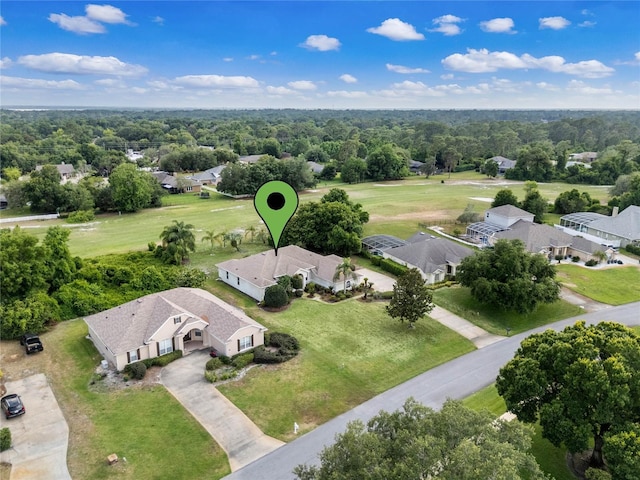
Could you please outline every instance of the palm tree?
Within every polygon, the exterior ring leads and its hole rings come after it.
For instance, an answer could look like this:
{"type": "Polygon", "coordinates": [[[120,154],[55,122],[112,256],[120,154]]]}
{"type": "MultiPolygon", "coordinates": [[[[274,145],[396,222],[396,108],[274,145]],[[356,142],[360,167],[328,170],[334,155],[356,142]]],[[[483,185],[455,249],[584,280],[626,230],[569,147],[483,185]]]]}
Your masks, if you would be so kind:
{"type": "Polygon", "coordinates": [[[193,232],[195,226],[174,220],[172,225],[165,227],[160,236],[164,247],[173,255],[173,260],[177,263],[184,263],[188,261],[189,251],[196,251],[195,236],[193,232]]]}
{"type": "Polygon", "coordinates": [[[217,235],[215,232],[216,231],[212,229],[210,230],[205,231],[205,234],[201,239],[202,242],[206,242],[204,241],[210,242],[211,246],[211,251],[213,251],[214,247],[214,242],[216,241],[217,235]]]}
{"type": "Polygon", "coordinates": [[[250,236],[252,244],[254,242],[254,238],[258,230],[256,226],[252,225],[245,229],[245,239],[249,234],[250,236]]]}
{"type": "Polygon", "coordinates": [[[597,259],[598,263],[602,262],[607,259],[607,257],[606,253],[600,250],[593,252],[593,254],[591,255],[597,259]]]}
{"type": "Polygon", "coordinates": [[[226,247],[226,242],[228,238],[228,233],[225,231],[218,233],[215,237],[218,242],[221,246],[226,247]]]}
{"type": "Polygon", "coordinates": [[[339,279],[342,274],[344,282],[344,288],[343,293],[347,294],[346,293],[346,288],[347,278],[349,277],[354,280],[356,280],[357,276],[354,271],[355,265],[351,261],[350,257],[345,257],[340,264],[336,266],[335,275],[334,273],[333,280],[335,281],[339,279]]]}

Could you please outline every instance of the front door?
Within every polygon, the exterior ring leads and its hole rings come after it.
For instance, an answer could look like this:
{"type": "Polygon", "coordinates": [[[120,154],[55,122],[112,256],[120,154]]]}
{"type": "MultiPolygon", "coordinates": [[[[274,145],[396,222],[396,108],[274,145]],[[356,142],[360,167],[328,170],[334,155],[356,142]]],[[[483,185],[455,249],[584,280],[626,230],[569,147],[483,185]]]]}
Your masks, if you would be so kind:
{"type": "Polygon", "coordinates": [[[191,331],[188,332],[190,333],[188,333],[183,337],[183,341],[186,342],[191,340],[191,331]]]}

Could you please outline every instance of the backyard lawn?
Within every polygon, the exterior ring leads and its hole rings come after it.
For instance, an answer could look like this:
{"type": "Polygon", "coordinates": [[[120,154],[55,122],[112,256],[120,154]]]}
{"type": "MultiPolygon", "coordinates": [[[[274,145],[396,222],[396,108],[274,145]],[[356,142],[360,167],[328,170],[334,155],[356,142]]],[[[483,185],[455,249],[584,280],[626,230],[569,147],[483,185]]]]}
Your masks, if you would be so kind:
{"type": "Polygon", "coordinates": [[[576,292],[597,301],[611,305],[620,305],[640,300],[640,269],[637,265],[627,266],[617,266],[608,268],[594,269],[573,265],[563,265],[557,265],[557,279],[567,287],[576,292]]]}
{"type": "Polygon", "coordinates": [[[431,319],[425,318],[417,322],[415,330],[387,316],[384,309],[385,303],[364,303],[354,298],[333,305],[306,298],[294,301],[286,311],[275,313],[263,312],[256,307],[248,310],[249,314],[272,331],[280,331],[292,334],[300,340],[302,349],[298,357],[285,364],[253,369],[243,380],[219,386],[223,394],[239,407],[267,434],[285,441],[293,439],[292,426],[295,420],[304,433],[372,397],[425,371],[474,349],[472,343],[431,319]]]}
{"type": "Polygon", "coordinates": [[[510,334],[516,334],[566,318],[579,315],[584,311],[576,306],[562,300],[558,300],[552,304],[542,304],[534,312],[527,314],[520,314],[510,311],[506,311],[481,303],[472,296],[469,289],[464,287],[437,288],[433,293],[433,299],[434,303],[456,314],[493,334],[506,335],[506,329],[510,328],[510,334]]]}

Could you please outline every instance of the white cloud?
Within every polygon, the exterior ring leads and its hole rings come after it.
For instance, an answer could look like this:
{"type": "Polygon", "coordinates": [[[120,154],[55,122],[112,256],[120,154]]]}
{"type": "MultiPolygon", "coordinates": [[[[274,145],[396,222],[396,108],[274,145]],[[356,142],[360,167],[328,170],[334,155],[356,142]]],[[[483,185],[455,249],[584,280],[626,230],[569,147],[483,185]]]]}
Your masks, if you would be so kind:
{"type": "Polygon", "coordinates": [[[244,76],[232,76],[210,75],[187,75],[175,78],[174,82],[181,85],[203,88],[255,88],[259,86],[259,82],[252,77],[244,76]]]}
{"type": "Polygon", "coordinates": [[[115,24],[131,24],[126,18],[127,16],[121,9],[108,5],[101,5],[89,4],[85,6],[86,17],[102,23],[115,24]]]}
{"type": "Polygon", "coordinates": [[[139,94],[143,94],[147,92],[148,90],[144,88],[140,87],[134,87],[129,90],[133,92],[134,93],[139,94]]]}
{"type": "Polygon", "coordinates": [[[98,33],[105,33],[106,31],[105,27],[101,24],[90,19],[84,16],[75,16],[71,17],[65,14],[52,14],[49,15],[48,20],[56,24],[61,28],[68,31],[79,34],[98,33]]]}
{"type": "Polygon", "coordinates": [[[446,36],[453,36],[462,33],[461,28],[457,24],[465,21],[461,18],[453,15],[448,14],[436,18],[431,21],[437,27],[429,30],[431,32],[438,32],[442,33],[446,36]]]}
{"type": "Polygon", "coordinates": [[[357,78],[349,74],[344,74],[340,76],[339,79],[346,83],[351,83],[349,84],[356,83],[358,82],[357,78]]]}
{"type": "Polygon", "coordinates": [[[538,68],[557,73],[563,73],[590,78],[599,78],[608,76],[615,72],[613,68],[607,66],[596,60],[583,61],[576,63],[567,63],[563,57],[557,56],[549,56],[537,58],[527,54],[519,56],[509,52],[490,52],[486,49],[468,49],[466,54],[453,54],[442,60],[442,64],[448,69],[473,73],[481,73],[492,72],[502,69],[533,69],[538,68]]]}
{"type": "Polygon", "coordinates": [[[5,57],[1,59],[0,60],[0,69],[2,69],[9,68],[12,64],[13,63],[11,59],[9,57],[5,57]]]}
{"type": "Polygon", "coordinates": [[[587,9],[583,9],[582,11],[581,9],[581,14],[585,16],[595,16],[595,14],[589,10],[587,9]]]}
{"type": "Polygon", "coordinates": [[[496,18],[486,21],[480,22],[480,27],[483,31],[491,33],[504,33],[513,34],[517,33],[514,29],[514,21],[510,18],[506,17],[504,18],[496,18]]]}
{"type": "Polygon", "coordinates": [[[113,88],[126,88],[126,83],[119,79],[112,79],[106,78],[108,79],[101,79],[94,81],[95,84],[106,87],[113,88]]]}
{"type": "Polygon", "coordinates": [[[387,63],[386,66],[387,70],[397,73],[404,74],[426,73],[430,73],[430,71],[426,69],[420,68],[414,68],[400,65],[396,65],[387,63]]]}
{"type": "Polygon", "coordinates": [[[123,62],[117,58],[112,56],[107,57],[101,56],[83,56],[71,54],[55,52],[53,53],[38,55],[28,55],[22,56],[18,59],[18,63],[32,69],[52,73],[90,74],[103,75],[130,76],[139,76],[146,73],[147,69],[140,65],[130,64],[123,62]]]}
{"type": "Polygon", "coordinates": [[[613,94],[614,90],[607,86],[600,88],[590,86],[583,82],[578,80],[571,80],[567,86],[567,90],[573,93],[576,93],[584,95],[594,95],[613,94]]]}
{"type": "Polygon", "coordinates": [[[259,56],[261,55],[253,54],[246,58],[253,61],[258,60],[262,57],[259,56]]]}
{"type": "Polygon", "coordinates": [[[232,62],[234,61],[233,57],[224,57],[223,60],[225,62],[232,62]]]}
{"type": "Polygon", "coordinates": [[[571,24],[571,22],[563,17],[559,16],[555,16],[553,17],[549,17],[539,18],[539,28],[543,29],[547,28],[555,30],[560,30],[565,28],[571,24]]]}
{"type": "Polygon", "coordinates": [[[301,46],[311,50],[324,51],[338,50],[341,45],[340,41],[336,38],[329,37],[326,35],[310,35],[301,46]]]}
{"type": "Polygon", "coordinates": [[[538,82],[535,86],[543,90],[550,91],[558,91],[559,89],[558,87],[552,84],[550,84],[546,82],[538,82]]]}
{"type": "Polygon", "coordinates": [[[161,26],[165,25],[164,24],[165,19],[163,17],[159,16],[155,16],[152,20],[152,22],[156,23],[161,26]]]}
{"type": "Polygon", "coordinates": [[[3,87],[8,88],[31,89],[56,89],[63,90],[67,89],[74,90],[79,90],[84,88],[82,85],[71,79],[58,81],[38,79],[15,77],[2,76],[0,79],[0,83],[3,87]]]}
{"type": "Polygon", "coordinates": [[[276,51],[272,51],[271,53],[270,51],[270,56],[277,56],[278,54],[278,52],[276,51]]]}
{"type": "Polygon", "coordinates": [[[595,26],[597,22],[591,21],[584,21],[577,25],[580,27],[587,28],[593,27],[595,26]]]}
{"type": "Polygon", "coordinates": [[[294,89],[299,90],[304,90],[308,91],[315,90],[317,89],[317,85],[313,82],[308,80],[300,80],[298,81],[292,81],[287,83],[287,85],[294,89]]]}
{"type": "Polygon", "coordinates": [[[408,23],[403,22],[398,18],[390,18],[383,21],[380,26],[368,28],[366,31],[370,33],[381,35],[395,41],[401,41],[422,40],[425,38],[423,34],[416,32],[415,27],[408,23]]]}
{"type": "Polygon", "coordinates": [[[443,80],[449,80],[454,78],[454,74],[444,74],[439,77],[443,80]]]}
{"type": "Polygon", "coordinates": [[[174,85],[162,80],[154,80],[146,82],[148,86],[149,86],[155,90],[164,90],[179,91],[184,90],[184,87],[178,85],[174,85]]]}
{"type": "Polygon", "coordinates": [[[3,17],[3,16],[0,15],[0,26],[8,25],[7,24],[7,23],[3,17]]]}
{"type": "Polygon", "coordinates": [[[330,91],[325,94],[329,97],[348,98],[363,98],[368,97],[368,93],[363,91],[349,91],[342,90],[338,91],[330,91]]]}
{"type": "Polygon", "coordinates": [[[637,62],[640,62],[640,51],[634,54],[634,57],[637,62]]]}
{"type": "Polygon", "coordinates": [[[266,88],[266,92],[271,95],[298,95],[299,93],[300,92],[281,86],[277,87],[271,86],[267,86],[266,88]]]}

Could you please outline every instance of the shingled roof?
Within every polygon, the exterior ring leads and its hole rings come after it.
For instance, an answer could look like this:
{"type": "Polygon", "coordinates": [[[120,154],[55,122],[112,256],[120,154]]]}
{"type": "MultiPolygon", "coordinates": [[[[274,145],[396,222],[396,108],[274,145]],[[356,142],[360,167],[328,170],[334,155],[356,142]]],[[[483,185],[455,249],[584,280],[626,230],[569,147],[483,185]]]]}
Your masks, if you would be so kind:
{"type": "Polygon", "coordinates": [[[429,236],[423,240],[387,250],[385,254],[392,256],[417,267],[426,274],[440,270],[448,264],[458,265],[462,259],[474,253],[472,249],[469,248],[447,239],[439,237],[433,238],[429,236]]]}
{"type": "MultiPolygon", "coordinates": [[[[105,345],[116,355],[135,349],[153,339],[153,335],[169,318],[182,315],[201,320],[208,324],[207,331],[225,343],[237,330],[250,325],[262,326],[238,309],[228,304],[206,291],[201,289],[182,287],[148,295],[105,311],[89,316],[84,319],[105,345]]],[[[176,332],[184,326],[181,324],[176,326],[176,332]]]]}

